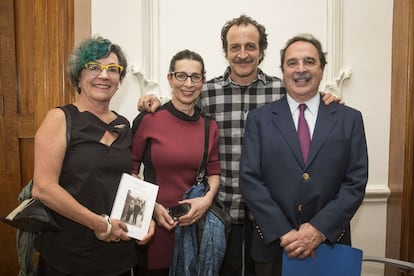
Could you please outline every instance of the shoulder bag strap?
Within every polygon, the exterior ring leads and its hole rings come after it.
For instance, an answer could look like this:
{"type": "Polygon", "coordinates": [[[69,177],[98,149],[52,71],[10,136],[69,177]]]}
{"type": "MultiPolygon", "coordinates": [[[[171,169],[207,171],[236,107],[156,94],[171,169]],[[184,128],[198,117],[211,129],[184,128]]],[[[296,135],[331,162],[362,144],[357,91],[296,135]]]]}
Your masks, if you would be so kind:
{"type": "Polygon", "coordinates": [[[204,118],[204,133],[205,137],[204,142],[204,147],[203,158],[197,173],[197,179],[196,177],[197,183],[201,183],[203,181],[205,174],[206,166],[208,151],[209,139],[210,121],[211,121],[210,117],[206,116],[204,118]]]}

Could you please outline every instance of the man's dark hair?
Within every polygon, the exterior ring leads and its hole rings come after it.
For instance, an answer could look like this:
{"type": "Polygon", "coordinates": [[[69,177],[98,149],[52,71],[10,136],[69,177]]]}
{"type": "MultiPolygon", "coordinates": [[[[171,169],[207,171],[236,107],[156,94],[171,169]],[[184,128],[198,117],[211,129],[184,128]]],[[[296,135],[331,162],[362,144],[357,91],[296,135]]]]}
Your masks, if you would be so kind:
{"type": "Polygon", "coordinates": [[[260,24],[256,21],[250,17],[246,15],[242,15],[238,17],[226,22],[221,31],[221,37],[223,49],[226,57],[227,57],[227,48],[228,46],[227,35],[230,28],[235,25],[237,26],[244,25],[248,25],[250,24],[256,27],[259,33],[259,48],[261,59],[260,57],[259,63],[263,60],[264,56],[264,53],[267,48],[268,44],[266,31],[264,26],[260,24]]]}

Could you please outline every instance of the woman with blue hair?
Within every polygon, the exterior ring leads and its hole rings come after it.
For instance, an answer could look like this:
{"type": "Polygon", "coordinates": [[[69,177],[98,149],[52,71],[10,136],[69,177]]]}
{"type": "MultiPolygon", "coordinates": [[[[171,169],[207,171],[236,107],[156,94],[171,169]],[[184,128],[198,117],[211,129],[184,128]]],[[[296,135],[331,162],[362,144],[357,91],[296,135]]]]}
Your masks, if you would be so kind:
{"type": "Polygon", "coordinates": [[[122,173],[130,173],[132,168],[131,149],[132,138],[129,121],[124,117],[109,109],[110,102],[126,74],[127,62],[124,54],[120,47],[101,37],[94,37],[86,40],[72,52],[68,62],[67,71],[70,80],[79,95],[74,103],[62,107],[68,110],[71,118],[71,136],[68,145],[66,137],[66,117],[61,108],[53,108],[47,114],[35,136],[35,155],[34,182],[32,196],[40,200],[53,211],[57,222],[62,227],[61,231],[41,233],[35,240],[35,246],[40,254],[37,272],[41,275],[132,275],[132,269],[138,261],[137,244],[146,244],[154,233],[154,224],[150,228],[148,235],[141,242],[128,238],[126,224],[119,220],[109,218],[114,200],[122,173]]]}

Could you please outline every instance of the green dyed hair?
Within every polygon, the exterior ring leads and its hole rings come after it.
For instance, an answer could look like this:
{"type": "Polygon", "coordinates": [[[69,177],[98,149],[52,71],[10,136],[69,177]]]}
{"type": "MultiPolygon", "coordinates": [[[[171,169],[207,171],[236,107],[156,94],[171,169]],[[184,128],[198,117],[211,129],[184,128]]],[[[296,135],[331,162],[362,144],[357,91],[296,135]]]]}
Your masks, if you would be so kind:
{"type": "Polygon", "coordinates": [[[126,74],[127,65],[127,61],[125,56],[122,50],[119,45],[114,44],[109,40],[99,36],[94,36],[96,37],[89,38],[84,41],[76,48],[72,52],[69,57],[67,68],[67,73],[70,81],[74,88],[80,93],[80,89],[79,84],[80,80],[80,76],[85,64],[92,61],[107,57],[111,53],[115,53],[118,58],[119,62],[124,68],[120,76],[120,81],[122,81],[126,74]]]}

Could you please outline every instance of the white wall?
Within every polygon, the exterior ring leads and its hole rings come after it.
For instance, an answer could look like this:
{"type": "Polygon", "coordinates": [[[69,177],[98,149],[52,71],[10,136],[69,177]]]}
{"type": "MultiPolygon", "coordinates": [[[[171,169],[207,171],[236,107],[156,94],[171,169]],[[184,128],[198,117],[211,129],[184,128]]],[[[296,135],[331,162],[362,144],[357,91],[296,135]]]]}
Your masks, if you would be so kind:
{"type": "MultiPolygon", "coordinates": [[[[388,189],[389,136],[390,126],[391,72],[392,24],[393,0],[380,1],[374,0],[345,0],[344,5],[344,12],[345,16],[343,48],[344,52],[343,58],[344,66],[352,67],[352,78],[345,84],[343,98],[348,104],[362,111],[364,120],[368,144],[369,160],[369,175],[368,198],[362,205],[353,221],[353,241],[355,246],[363,248],[366,255],[384,256],[385,248],[386,224],[386,199],[385,195],[388,189]]],[[[363,265],[365,275],[381,275],[383,266],[373,263],[367,263],[363,265]]]]}
{"type": "Polygon", "coordinates": [[[344,11],[348,16],[344,19],[349,21],[344,25],[344,66],[350,66],[353,72],[351,80],[346,83],[343,96],[347,103],[363,112],[367,137],[369,144],[370,164],[369,183],[378,187],[387,186],[388,174],[388,163],[391,90],[391,64],[392,20],[393,4],[392,0],[383,1],[371,0],[360,1],[356,0],[346,0],[344,4],[344,11]]]}
{"type": "MultiPolygon", "coordinates": [[[[156,39],[159,54],[153,65],[158,69],[155,80],[159,84],[148,91],[143,89],[135,76],[130,71],[112,103],[111,107],[131,120],[137,115],[136,106],[138,97],[142,94],[151,92],[163,96],[168,96],[170,92],[166,79],[170,59],[177,51],[187,48],[202,54],[206,64],[207,78],[218,76],[224,72],[226,65],[221,45],[220,34],[221,28],[226,21],[245,13],[264,25],[267,29],[269,45],[261,68],[267,73],[280,76],[279,65],[279,52],[287,39],[298,33],[309,32],[320,39],[326,50],[332,37],[338,35],[338,30],[343,32],[341,39],[332,41],[340,42],[339,52],[328,54],[328,64],[327,71],[332,70],[333,59],[341,61],[341,69],[351,69],[352,77],[344,82],[342,94],[346,104],[359,109],[363,114],[367,136],[370,166],[366,199],[352,222],[354,246],[362,248],[367,255],[384,256],[385,246],[386,212],[388,168],[390,105],[392,18],[393,0],[320,0],[316,1],[302,0],[259,0],[255,1],[241,0],[211,0],[207,1],[195,0],[153,0],[160,5],[154,15],[159,17],[157,24],[159,35],[156,39]],[[341,18],[336,14],[328,18],[329,8],[333,5],[341,5],[341,18]],[[329,27],[339,22],[340,28],[333,33],[328,33],[329,27]]],[[[142,15],[142,5],[146,0],[124,0],[115,2],[110,0],[92,0],[92,34],[98,33],[121,45],[127,54],[129,61],[136,69],[142,67],[143,50],[142,15]]],[[[382,267],[368,263],[363,266],[365,275],[382,275],[382,267]]],[[[327,78],[328,83],[335,80],[327,78]]]]}
{"type": "MultiPolygon", "coordinates": [[[[318,1],[316,6],[314,1],[299,0],[287,1],[262,0],[258,1],[237,0],[225,1],[216,0],[206,1],[174,0],[159,0],[159,88],[150,92],[169,97],[170,91],[166,78],[170,60],[175,53],[186,48],[193,50],[201,54],[205,62],[207,74],[207,79],[220,75],[225,71],[226,63],[221,45],[220,34],[221,28],[227,20],[238,16],[243,13],[251,16],[267,28],[269,46],[261,66],[266,73],[281,76],[279,68],[280,63],[279,52],[288,38],[298,33],[310,32],[322,41],[326,41],[326,1],[318,1]],[[285,16],[294,17],[293,22],[286,23],[285,16]]],[[[128,55],[130,64],[137,68],[142,67],[142,49],[140,45],[141,35],[141,20],[140,16],[142,1],[130,0],[122,0],[122,5],[109,0],[92,0],[92,34],[99,34],[107,37],[115,43],[120,44],[128,55]],[[116,17],[116,21],[107,19],[116,17]]],[[[120,90],[113,101],[112,107],[131,119],[136,115],[136,103],[141,91],[138,83],[130,73],[122,85],[120,90]]]]}
{"type": "Polygon", "coordinates": [[[160,0],[160,68],[162,73],[162,94],[169,90],[166,80],[166,75],[171,57],[180,50],[187,48],[195,51],[202,55],[206,63],[207,79],[223,74],[227,64],[225,59],[220,37],[221,29],[225,22],[242,14],[247,14],[266,27],[269,43],[265,58],[260,67],[267,73],[280,76],[279,69],[280,61],[279,52],[288,38],[298,33],[310,32],[323,41],[325,40],[325,22],[326,6],[325,1],[310,1],[302,0],[286,1],[264,0],[256,1],[240,0],[222,1],[218,0],[204,1],[174,0],[176,1],[160,0]],[[285,16],[301,18],[287,24],[285,16]]]}
{"type": "Polygon", "coordinates": [[[114,1],[106,0],[91,0],[91,7],[92,12],[91,17],[91,33],[94,35],[100,35],[109,39],[113,42],[121,46],[127,56],[128,62],[128,72],[119,89],[112,101],[111,108],[117,111],[131,120],[136,116],[137,112],[136,104],[137,100],[140,96],[139,85],[138,80],[130,73],[131,65],[136,64],[141,58],[141,54],[139,50],[141,47],[141,21],[138,15],[140,13],[141,1],[131,0],[114,1]]]}

